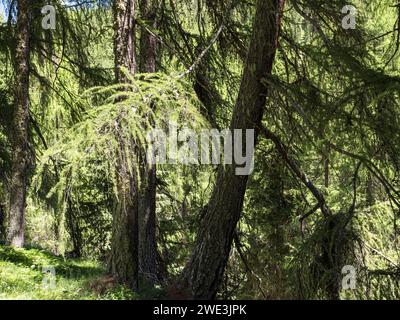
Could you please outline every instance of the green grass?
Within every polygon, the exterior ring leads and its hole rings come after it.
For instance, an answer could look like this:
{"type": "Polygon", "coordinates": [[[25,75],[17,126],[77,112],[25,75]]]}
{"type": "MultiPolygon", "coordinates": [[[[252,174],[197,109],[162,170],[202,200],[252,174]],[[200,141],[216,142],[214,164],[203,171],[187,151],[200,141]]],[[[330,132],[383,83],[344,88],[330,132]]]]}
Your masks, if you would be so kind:
{"type": "Polygon", "coordinates": [[[52,255],[51,253],[38,249],[17,249],[0,245],[0,299],[59,300],[118,299],[137,299],[138,297],[130,290],[122,286],[116,286],[100,291],[93,289],[95,283],[106,276],[105,270],[101,265],[96,262],[88,261],[80,259],[66,259],[52,255]],[[56,275],[54,279],[54,286],[46,286],[46,279],[51,279],[51,276],[44,275],[43,268],[54,267],[56,275]]]}

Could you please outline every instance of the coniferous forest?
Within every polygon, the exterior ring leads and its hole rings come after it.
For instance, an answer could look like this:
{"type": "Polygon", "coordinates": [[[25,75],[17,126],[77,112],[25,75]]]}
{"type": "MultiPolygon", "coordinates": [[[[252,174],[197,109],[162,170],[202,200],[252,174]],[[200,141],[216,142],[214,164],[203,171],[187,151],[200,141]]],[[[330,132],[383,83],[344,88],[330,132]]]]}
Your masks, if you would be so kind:
{"type": "Polygon", "coordinates": [[[391,0],[49,0],[0,0],[0,299],[125,300],[396,300],[400,299],[400,0],[391,0]]]}

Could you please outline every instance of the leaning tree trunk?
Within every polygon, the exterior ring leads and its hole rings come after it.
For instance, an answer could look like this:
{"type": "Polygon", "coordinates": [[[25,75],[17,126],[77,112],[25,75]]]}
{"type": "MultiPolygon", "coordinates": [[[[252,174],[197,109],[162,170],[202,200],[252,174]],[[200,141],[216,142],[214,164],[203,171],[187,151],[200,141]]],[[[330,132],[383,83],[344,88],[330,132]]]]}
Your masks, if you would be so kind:
{"type": "MultiPolygon", "coordinates": [[[[204,217],[200,225],[195,247],[191,259],[184,270],[181,278],[180,286],[190,298],[199,299],[212,299],[216,297],[217,291],[222,279],[224,271],[230,252],[235,229],[241,213],[248,177],[235,175],[236,165],[220,167],[215,187],[204,217]]],[[[260,80],[271,74],[277,48],[281,19],[285,0],[258,0],[257,4],[252,36],[238,97],[231,122],[231,129],[255,129],[256,139],[258,134],[258,128],[261,123],[264,111],[268,89],[260,80]]]]}
{"type": "Polygon", "coordinates": [[[28,165],[29,154],[28,147],[28,130],[29,108],[29,70],[30,48],[29,40],[31,13],[31,6],[32,4],[30,0],[19,0],[16,28],[15,71],[14,105],[13,122],[13,136],[12,143],[13,151],[12,168],[10,190],[10,201],[9,224],[7,239],[8,244],[21,248],[24,244],[24,233],[25,215],[28,165]]]}
{"type": "MultiPolygon", "coordinates": [[[[145,150],[141,150],[140,163],[141,161],[140,170],[141,182],[140,191],[139,214],[139,264],[140,272],[146,281],[152,285],[159,280],[159,273],[157,269],[157,258],[158,254],[157,250],[156,229],[156,166],[148,164],[145,150]]],[[[143,27],[141,31],[140,56],[140,71],[144,73],[152,73],[156,72],[156,48],[157,44],[156,37],[143,27]]],[[[141,16],[142,20],[154,30],[156,27],[156,22],[157,0],[141,0],[140,6],[141,16]]]]}
{"type": "MultiPolygon", "coordinates": [[[[116,126],[116,137],[119,144],[117,154],[116,176],[117,178],[117,197],[113,213],[113,221],[111,247],[111,252],[109,264],[109,269],[112,274],[119,282],[127,285],[134,290],[138,289],[138,185],[137,176],[130,165],[125,146],[127,142],[119,135],[120,129],[120,122],[116,126]]],[[[135,47],[135,22],[134,18],[135,6],[135,0],[114,0],[113,8],[114,20],[114,43],[115,65],[115,76],[117,84],[127,82],[127,78],[121,68],[125,68],[129,73],[134,74],[136,70],[135,47]]]]}

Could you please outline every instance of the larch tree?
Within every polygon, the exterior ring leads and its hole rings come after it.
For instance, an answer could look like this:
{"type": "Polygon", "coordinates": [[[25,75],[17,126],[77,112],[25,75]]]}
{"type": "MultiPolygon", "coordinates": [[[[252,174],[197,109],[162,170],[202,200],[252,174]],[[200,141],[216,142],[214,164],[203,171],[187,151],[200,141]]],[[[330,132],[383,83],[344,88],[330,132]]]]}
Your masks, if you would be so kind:
{"type": "MultiPolygon", "coordinates": [[[[190,260],[184,270],[180,280],[180,285],[185,294],[195,299],[212,299],[216,297],[218,288],[223,278],[224,271],[228,260],[237,223],[240,219],[248,176],[240,176],[235,174],[236,164],[220,167],[214,190],[199,228],[194,250],[190,260]]],[[[238,129],[254,129],[257,137],[263,116],[268,92],[268,87],[261,83],[262,79],[271,74],[277,48],[280,28],[284,4],[284,0],[257,0],[256,11],[251,40],[240,87],[230,126],[231,130],[238,129]]],[[[245,141],[242,149],[246,148],[245,141]]]]}
{"type": "MultiPolygon", "coordinates": [[[[112,273],[121,283],[127,283],[134,288],[138,287],[139,275],[153,284],[157,279],[157,253],[156,230],[156,168],[154,164],[149,167],[144,151],[140,146],[134,147],[133,153],[136,154],[137,160],[134,164],[128,164],[129,160],[125,153],[126,148],[131,148],[134,144],[121,140],[118,153],[117,177],[118,181],[118,197],[113,219],[113,236],[110,268],[112,273]]],[[[128,81],[124,73],[123,68],[133,75],[139,70],[145,73],[156,73],[156,37],[146,30],[142,30],[140,44],[139,65],[135,54],[136,49],[135,40],[136,29],[135,14],[135,1],[114,1],[114,30],[115,76],[117,83],[123,83],[128,81]]],[[[156,12],[156,1],[143,0],[140,4],[141,18],[154,27],[156,12]]]]}
{"type": "MultiPolygon", "coordinates": [[[[156,164],[149,165],[145,153],[141,149],[141,163],[140,167],[141,175],[141,187],[139,207],[139,261],[140,273],[143,274],[145,279],[151,283],[153,283],[158,280],[157,259],[156,214],[156,164]]],[[[144,73],[152,73],[156,72],[157,42],[155,35],[145,28],[141,28],[140,51],[140,71],[144,73]]],[[[156,27],[156,20],[158,0],[141,0],[140,5],[141,19],[154,30],[156,27]]]]}
{"type": "Polygon", "coordinates": [[[13,121],[13,131],[12,148],[13,152],[10,188],[10,205],[7,241],[10,245],[17,247],[24,247],[24,234],[27,182],[29,163],[28,128],[29,114],[29,74],[30,46],[30,29],[32,9],[32,1],[28,0],[19,0],[17,4],[17,17],[15,37],[15,52],[14,67],[15,77],[13,121]]]}
{"type": "MultiPolygon", "coordinates": [[[[113,218],[111,248],[109,267],[111,274],[121,283],[123,283],[134,289],[138,289],[138,258],[139,254],[138,249],[138,209],[139,196],[138,189],[138,179],[133,166],[130,165],[127,153],[127,149],[132,148],[131,141],[126,141],[123,139],[118,139],[118,134],[121,130],[122,123],[116,123],[116,132],[118,144],[116,171],[117,181],[117,197],[113,214],[113,218]]],[[[124,72],[128,71],[131,75],[135,74],[137,66],[135,52],[135,0],[115,0],[113,4],[114,30],[115,79],[117,83],[126,83],[128,80],[124,72]]]]}

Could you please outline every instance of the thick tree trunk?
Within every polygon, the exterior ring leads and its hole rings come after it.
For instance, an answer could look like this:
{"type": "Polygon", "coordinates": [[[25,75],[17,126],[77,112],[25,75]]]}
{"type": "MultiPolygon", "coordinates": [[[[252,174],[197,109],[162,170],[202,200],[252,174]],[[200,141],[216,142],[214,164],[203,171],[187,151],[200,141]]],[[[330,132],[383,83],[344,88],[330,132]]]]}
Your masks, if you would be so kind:
{"type": "MultiPolygon", "coordinates": [[[[111,273],[119,282],[127,285],[134,290],[138,290],[138,199],[138,186],[137,175],[128,164],[128,157],[125,152],[124,139],[118,135],[120,124],[116,124],[116,130],[117,138],[119,142],[116,171],[118,196],[116,200],[113,216],[111,251],[109,267],[111,273]]],[[[115,77],[117,83],[122,83],[128,81],[121,68],[125,68],[129,73],[134,74],[136,70],[135,47],[135,22],[134,18],[135,6],[135,0],[114,0],[113,12],[114,16],[114,43],[115,65],[115,77]]]]}
{"type": "MultiPolygon", "coordinates": [[[[183,272],[180,284],[187,295],[195,299],[212,299],[216,297],[217,291],[222,279],[225,267],[229,257],[235,228],[241,213],[248,177],[235,175],[236,165],[220,167],[213,194],[208,205],[207,211],[200,225],[195,248],[190,261],[183,272]]],[[[255,129],[256,139],[258,134],[258,127],[261,123],[269,89],[259,81],[271,73],[277,47],[284,0],[257,0],[256,13],[252,37],[240,89],[231,124],[231,129],[255,129]]]]}
{"type": "MultiPolygon", "coordinates": [[[[156,165],[148,165],[145,154],[142,151],[140,172],[141,170],[141,180],[139,210],[139,262],[140,272],[144,277],[144,279],[152,285],[159,280],[159,273],[157,269],[157,259],[158,255],[157,248],[156,225],[156,165]]],[[[140,56],[140,71],[144,73],[152,73],[156,72],[156,68],[157,44],[156,37],[143,28],[141,31],[140,56]]],[[[155,30],[156,24],[157,0],[141,0],[140,7],[142,19],[155,30]]]]}
{"type": "Polygon", "coordinates": [[[135,290],[138,290],[138,267],[139,263],[138,258],[138,191],[137,187],[138,183],[135,172],[130,172],[127,164],[128,160],[124,151],[123,141],[120,141],[117,163],[117,170],[118,180],[117,185],[118,197],[116,200],[113,215],[112,237],[111,244],[110,270],[113,276],[121,283],[126,285],[135,290]]]}
{"type": "MultiPolygon", "coordinates": [[[[158,275],[157,261],[158,253],[157,249],[156,224],[156,166],[144,167],[149,165],[142,163],[140,168],[141,172],[140,192],[139,211],[139,265],[140,271],[147,283],[152,285],[161,280],[158,275]]],[[[142,159],[146,162],[146,161],[142,156],[142,159]]]]}
{"type": "Polygon", "coordinates": [[[13,120],[13,137],[12,141],[13,147],[13,153],[12,170],[10,190],[10,202],[9,225],[7,237],[7,243],[13,246],[20,247],[24,246],[24,230],[28,164],[29,160],[28,141],[29,98],[29,70],[30,48],[29,40],[31,13],[31,0],[18,0],[18,7],[16,34],[15,67],[14,109],[13,120]]]}
{"type": "Polygon", "coordinates": [[[126,82],[126,78],[121,69],[124,68],[130,73],[135,75],[136,69],[135,42],[135,36],[136,24],[134,16],[135,10],[135,0],[114,0],[113,6],[114,24],[114,53],[115,77],[117,82],[126,82]]]}
{"type": "MultiPolygon", "coordinates": [[[[141,35],[140,60],[140,68],[141,72],[150,73],[156,72],[157,43],[157,38],[142,27],[141,35]]],[[[140,7],[142,20],[153,29],[157,29],[156,18],[157,11],[158,5],[158,0],[141,0],[140,7]]]]}

